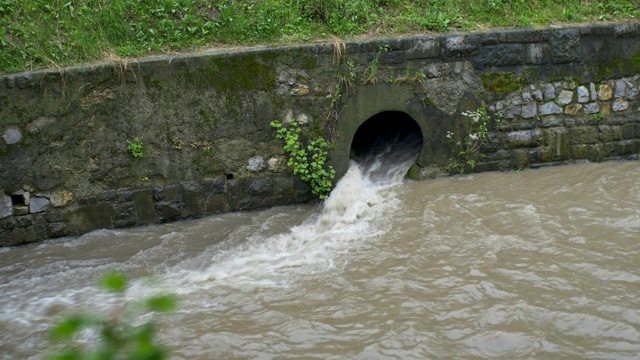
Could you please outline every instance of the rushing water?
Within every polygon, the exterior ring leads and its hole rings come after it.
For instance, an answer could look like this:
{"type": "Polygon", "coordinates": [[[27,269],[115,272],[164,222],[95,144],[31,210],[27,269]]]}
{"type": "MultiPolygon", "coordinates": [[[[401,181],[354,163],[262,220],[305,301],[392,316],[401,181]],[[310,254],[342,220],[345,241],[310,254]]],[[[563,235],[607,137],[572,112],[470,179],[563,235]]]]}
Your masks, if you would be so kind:
{"type": "MultiPolygon", "coordinates": [[[[109,269],[121,269],[135,280],[126,295],[130,301],[157,292],[174,292],[180,297],[179,311],[161,320],[160,342],[168,345],[177,359],[246,358],[400,359],[487,358],[520,359],[640,359],[640,162],[586,164],[507,173],[489,173],[419,182],[401,181],[407,165],[389,167],[380,157],[368,157],[352,166],[325,204],[274,208],[263,211],[227,214],[191,221],[123,230],[100,230],[80,237],[54,240],[29,246],[0,250],[0,359],[41,358],[47,351],[46,331],[54,319],[71,312],[112,311],[120,302],[94,288],[94,279],[109,269]]],[[[412,156],[393,151],[393,164],[410,162],[412,156]]]]}

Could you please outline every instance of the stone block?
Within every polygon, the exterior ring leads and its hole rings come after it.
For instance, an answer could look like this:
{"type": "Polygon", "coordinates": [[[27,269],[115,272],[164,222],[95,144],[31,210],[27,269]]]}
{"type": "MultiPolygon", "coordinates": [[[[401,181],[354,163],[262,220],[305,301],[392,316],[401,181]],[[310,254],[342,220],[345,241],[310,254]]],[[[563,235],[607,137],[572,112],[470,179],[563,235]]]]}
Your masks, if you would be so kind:
{"type": "Polygon", "coordinates": [[[180,203],[174,202],[173,203],[169,202],[162,202],[157,205],[157,209],[159,214],[160,221],[165,222],[174,220],[182,217],[182,211],[180,203]]]}
{"type": "Polygon", "coordinates": [[[184,216],[193,216],[202,215],[204,210],[201,199],[201,190],[198,184],[192,183],[182,184],[182,200],[184,204],[184,216]]]}
{"type": "Polygon", "coordinates": [[[218,178],[216,179],[206,179],[201,182],[201,189],[203,194],[212,193],[216,194],[220,194],[225,192],[226,179],[222,178],[218,178]]]}
{"type": "Polygon", "coordinates": [[[522,107],[522,112],[521,116],[526,119],[531,118],[535,118],[537,115],[537,104],[535,103],[530,103],[532,104],[527,104],[523,106],[522,107]]]}
{"type": "Polygon", "coordinates": [[[379,63],[385,65],[401,64],[406,61],[405,55],[406,55],[405,51],[402,51],[393,50],[385,52],[384,52],[380,54],[379,59],[379,63]]]}
{"type": "Polygon", "coordinates": [[[163,200],[168,201],[177,201],[181,200],[181,186],[176,184],[172,185],[168,185],[164,187],[164,196],[163,200]]]}
{"type": "Polygon", "coordinates": [[[611,109],[615,112],[623,111],[628,109],[629,105],[628,101],[620,98],[614,101],[611,107],[611,109]]]}
{"type": "Polygon", "coordinates": [[[17,227],[17,224],[15,219],[13,218],[7,218],[9,219],[0,220],[0,229],[8,230],[12,230],[17,227]]]}
{"type": "Polygon", "coordinates": [[[107,191],[95,197],[96,201],[96,203],[103,203],[108,202],[110,203],[116,201],[117,197],[117,193],[114,191],[107,191]]]}
{"type": "Polygon", "coordinates": [[[568,159],[570,156],[570,152],[568,134],[567,130],[563,128],[557,128],[559,129],[554,129],[549,132],[547,138],[548,146],[551,150],[551,156],[553,160],[559,160],[568,159]]]}
{"type": "Polygon", "coordinates": [[[38,133],[56,122],[55,118],[47,117],[38,117],[37,119],[33,121],[28,125],[27,126],[27,131],[30,133],[38,133]]]}
{"type": "Polygon", "coordinates": [[[512,147],[529,147],[538,145],[541,133],[540,130],[534,129],[536,130],[528,130],[514,131],[507,133],[506,138],[508,144],[512,147]]]}
{"type": "Polygon", "coordinates": [[[35,240],[35,234],[31,231],[30,233],[27,229],[23,228],[16,228],[12,230],[11,235],[12,241],[12,245],[17,245],[22,244],[27,242],[31,242],[35,240]]]}
{"type": "Polygon", "coordinates": [[[544,99],[542,93],[542,91],[538,89],[537,88],[534,92],[533,90],[533,98],[537,101],[543,101],[544,99]]]}
{"type": "Polygon", "coordinates": [[[421,59],[434,58],[440,56],[440,43],[439,39],[435,38],[428,38],[430,39],[420,40],[416,41],[410,49],[406,51],[406,60],[421,59]]]}
{"type": "Polygon", "coordinates": [[[551,51],[551,59],[554,64],[576,63],[582,61],[582,48],[580,42],[580,29],[561,29],[551,33],[550,41],[551,51]]]}
{"type": "Polygon", "coordinates": [[[528,159],[529,163],[533,163],[546,162],[550,160],[551,160],[552,154],[550,149],[546,147],[537,147],[539,148],[530,149],[528,153],[528,159]]]}
{"type": "Polygon", "coordinates": [[[614,97],[617,98],[625,97],[626,96],[627,88],[627,84],[622,80],[619,80],[615,81],[615,86],[614,97]]]}
{"type": "Polygon", "coordinates": [[[266,165],[263,157],[260,156],[256,156],[251,158],[248,160],[247,170],[251,171],[252,172],[258,172],[265,168],[266,165]]]}
{"type": "Polygon", "coordinates": [[[445,49],[448,56],[455,57],[460,57],[472,55],[477,49],[479,45],[471,41],[471,39],[466,36],[462,35],[454,35],[446,38],[444,44],[445,42],[445,49]]]}
{"type": "Polygon", "coordinates": [[[20,244],[21,243],[15,240],[14,239],[13,234],[13,230],[11,229],[4,229],[0,228],[0,247],[9,246],[15,246],[20,244]]]}
{"type": "Polygon", "coordinates": [[[633,124],[626,124],[622,126],[622,137],[625,139],[631,139],[635,138],[636,134],[636,126],[633,124]]]}
{"type": "Polygon", "coordinates": [[[6,143],[6,144],[10,145],[18,143],[22,139],[22,135],[20,130],[16,128],[9,128],[3,133],[3,138],[6,143]]]}
{"type": "Polygon", "coordinates": [[[74,195],[72,192],[68,191],[60,191],[58,192],[52,192],[49,199],[50,201],[50,205],[57,208],[59,207],[63,207],[69,204],[74,199],[74,195]]]}
{"type": "Polygon", "coordinates": [[[589,145],[585,144],[579,144],[577,145],[572,145],[571,148],[571,157],[574,159],[588,159],[589,157],[589,145]]]}
{"type": "Polygon", "coordinates": [[[555,87],[551,84],[545,84],[541,86],[544,92],[544,99],[548,101],[551,100],[555,99],[555,87]]]}
{"type": "Polygon", "coordinates": [[[586,114],[594,114],[599,112],[600,110],[598,103],[594,102],[590,103],[588,103],[584,105],[584,110],[582,111],[586,114]]]}
{"type": "Polygon", "coordinates": [[[572,102],[573,98],[573,92],[568,90],[562,90],[559,95],[557,101],[561,104],[566,105],[572,102]]]}
{"type": "Polygon", "coordinates": [[[550,32],[546,30],[537,30],[533,31],[522,29],[515,30],[510,30],[503,33],[501,37],[503,42],[512,43],[533,43],[546,42],[549,38],[550,32]]]}
{"type": "Polygon", "coordinates": [[[227,197],[231,210],[234,211],[239,209],[238,206],[241,199],[246,198],[248,195],[249,182],[245,179],[234,179],[227,182],[227,197]]]}
{"type": "Polygon", "coordinates": [[[18,76],[16,79],[16,86],[20,89],[26,89],[34,87],[35,83],[32,75],[21,75],[23,76],[18,76]]]}
{"type": "Polygon", "coordinates": [[[117,194],[117,201],[120,202],[126,202],[133,201],[133,197],[136,191],[132,190],[126,190],[122,191],[119,191],[117,194]]]}
{"type": "Polygon", "coordinates": [[[598,143],[596,144],[592,144],[588,145],[588,160],[591,161],[596,162],[600,162],[604,160],[608,155],[605,151],[603,145],[604,144],[598,143]]]}
{"type": "Polygon", "coordinates": [[[614,126],[606,125],[598,125],[599,133],[599,137],[602,142],[608,142],[616,140],[622,140],[622,130],[621,126],[613,125],[614,126]]]}
{"type": "Polygon", "coordinates": [[[555,116],[550,116],[543,119],[538,123],[539,127],[544,128],[557,127],[562,126],[563,123],[561,119],[556,118],[555,116]]]}
{"type": "Polygon", "coordinates": [[[564,120],[564,126],[566,127],[585,126],[590,124],[590,120],[588,118],[584,117],[565,117],[564,120]]]}
{"type": "Polygon", "coordinates": [[[634,154],[638,153],[638,142],[634,140],[624,140],[617,143],[616,144],[615,151],[617,155],[621,155],[621,156],[625,155],[634,154]]]}
{"type": "Polygon", "coordinates": [[[564,112],[565,114],[574,116],[575,115],[583,108],[583,105],[581,104],[572,104],[566,106],[564,112]]]}
{"type": "Polygon", "coordinates": [[[50,201],[46,198],[40,197],[34,197],[30,199],[29,212],[32,213],[37,213],[42,212],[48,209],[50,201]]]}
{"type": "Polygon", "coordinates": [[[521,116],[522,111],[522,107],[520,106],[512,106],[510,107],[509,107],[503,111],[502,112],[504,118],[507,119],[514,119],[512,118],[517,117],[521,116]]]}
{"type": "Polygon", "coordinates": [[[48,227],[43,215],[41,214],[34,219],[34,229],[36,240],[41,240],[45,239],[49,237],[48,227]]]}
{"type": "Polygon", "coordinates": [[[47,226],[47,231],[49,236],[52,237],[61,237],[67,235],[66,227],[66,223],[62,222],[54,222],[52,223],[48,223],[47,226]]]}
{"type": "Polygon", "coordinates": [[[135,205],[135,209],[137,222],[135,222],[139,225],[144,224],[152,224],[157,222],[157,213],[155,207],[153,199],[153,192],[150,188],[146,190],[142,190],[136,191],[133,195],[133,201],[135,205]]]}
{"type": "Polygon", "coordinates": [[[511,156],[511,166],[512,168],[521,169],[527,167],[529,163],[528,159],[529,157],[528,151],[527,151],[523,149],[517,149],[512,151],[511,156]]]}
{"type": "Polygon", "coordinates": [[[112,209],[111,204],[103,203],[104,204],[99,204],[83,206],[73,210],[69,215],[67,226],[68,234],[82,234],[96,229],[105,228],[110,228],[113,226],[112,215],[112,209]]]}
{"type": "Polygon", "coordinates": [[[553,102],[550,102],[540,105],[539,111],[541,116],[555,114],[560,114],[564,111],[563,110],[560,106],[553,102]]]}
{"type": "Polygon", "coordinates": [[[29,213],[29,208],[30,207],[21,205],[19,206],[15,206],[13,207],[14,213],[14,215],[19,216],[25,215],[29,213]]]}
{"type": "Polygon", "coordinates": [[[16,218],[16,226],[24,228],[34,225],[34,221],[33,216],[22,216],[24,217],[20,217],[16,218]]]}
{"type": "Polygon", "coordinates": [[[484,47],[484,66],[505,66],[522,65],[524,62],[524,48],[522,44],[499,44],[497,45],[489,45],[484,47]]]}
{"type": "Polygon", "coordinates": [[[571,144],[588,144],[597,143],[599,140],[598,129],[592,126],[584,126],[582,127],[576,127],[569,129],[570,136],[570,140],[571,144]]]}
{"type": "Polygon", "coordinates": [[[204,204],[205,204],[205,214],[213,214],[222,213],[230,211],[230,207],[225,194],[210,194],[206,196],[204,204]]]}
{"type": "Polygon", "coordinates": [[[5,194],[3,193],[5,192],[0,191],[0,219],[8,217],[13,215],[12,201],[10,196],[5,194]]]}
{"type": "Polygon", "coordinates": [[[580,30],[583,35],[613,35],[615,30],[614,29],[613,24],[603,24],[593,23],[588,26],[581,27],[580,30]]]}
{"type": "Polygon", "coordinates": [[[135,204],[132,200],[131,202],[119,203],[112,204],[113,222],[114,227],[120,228],[123,227],[128,227],[136,225],[137,219],[135,209],[135,204]]]}
{"type": "Polygon", "coordinates": [[[46,212],[44,216],[46,221],[49,222],[59,222],[64,221],[65,217],[63,211],[59,211],[51,210],[47,212],[46,212]]]}
{"type": "Polygon", "coordinates": [[[640,24],[633,22],[628,23],[622,23],[614,25],[614,34],[613,32],[615,38],[630,37],[640,37],[640,24]]]}
{"type": "Polygon", "coordinates": [[[589,90],[584,86],[579,86],[577,91],[578,97],[578,102],[581,103],[585,103],[589,102],[590,98],[589,90]]]}
{"type": "Polygon", "coordinates": [[[596,88],[594,83],[590,83],[589,85],[590,95],[590,100],[593,101],[597,100],[597,93],[596,88]]]}
{"type": "Polygon", "coordinates": [[[269,195],[273,194],[273,184],[271,178],[259,178],[251,181],[249,188],[247,193],[251,196],[260,196],[269,195]]]}
{"type": "Polygon", "coordinates": [[[613,90],[611,86],[607,84],[601,84],[599,88],[598,95],[598,99],[601,101],[606,101],[612,98],[613,96],[613,90]]]}
{"type": "Polygon", "coordinates": [[[548,45],[544,44],[527,44],[525,48],[525,64],[530,65],[538,65],[548,63],[550,60],[548,45]]]}
{"type": "Polygon", "coordinates": [[[158,186],[153,189],[153,197],[155,201],[179,201],[181,197],[180,192],[180,185],[173,184],[175,185],[165,185],[164,187],[158,186]]]}

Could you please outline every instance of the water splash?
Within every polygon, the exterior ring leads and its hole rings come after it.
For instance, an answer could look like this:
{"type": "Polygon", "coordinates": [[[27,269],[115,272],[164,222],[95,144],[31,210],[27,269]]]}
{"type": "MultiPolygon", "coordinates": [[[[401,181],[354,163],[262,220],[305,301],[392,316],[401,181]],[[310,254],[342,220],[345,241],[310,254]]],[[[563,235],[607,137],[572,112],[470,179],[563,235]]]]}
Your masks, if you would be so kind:
{"type": "Polygon", "coordinates": [[[254,285],[271,286],[281,286],[295,280],[296,275],[331,271],[343,269],[347,262],[349,249],[355,244],[365,238],[380,236],[388,230],[388,225],[384,220],[384,214],[393,211],[399,204],[392,189],[402,182],[409,168],[415,160],[421,145],[421,139],[415,135],[404,138],[375,144],[369,153],[351,162],[348,171],[338,183],[327,200],[322,205],[320,212],[312,215],[304,222],[285,233],[267,237],[257,234],[250,235],[241,245],[223,252],[213,249],[211,265],[202,270],[184,269],[174,269],[174,275],[169,274],[170,281],[176,284],[190,283],[194,286],[181,286],[179,292],[191,292],[203,287],[212,287],[223,281],[235,284],[249,282],[254,285]]]}

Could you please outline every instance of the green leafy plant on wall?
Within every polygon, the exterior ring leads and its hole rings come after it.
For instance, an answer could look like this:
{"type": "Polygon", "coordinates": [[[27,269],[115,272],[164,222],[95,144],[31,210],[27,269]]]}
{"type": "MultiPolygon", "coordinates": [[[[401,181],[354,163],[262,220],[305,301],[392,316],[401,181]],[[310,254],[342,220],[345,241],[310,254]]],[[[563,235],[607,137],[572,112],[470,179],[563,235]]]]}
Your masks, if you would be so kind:
{"type": "Polygon", "coordinates": [[[482,107],[475,111],[468,111],[461,113],[469,122],[469,126],[467,134],[461,138],[455,137],[454,132],[448,131],[446,136],[454,147],[453,155],[450,159],[446,170],[451,174],[463,174],[467,168],[473,170],[482,154],[479,151],[482,145],[488,139],[488,130],[489,124],[493,121],[497,127],[502,120],[499,116],[492,120],[486,109],[482,107]]]}
{"type": "Polygon", "coordinates": [[[273,121],[269,124],[277,131],[276,137],[285,141],[283,148],[289,156],[288,165],[292,170],[294,174],[299,176],[304,181],[310,183],[313,194],[317,196],[321,199],[326,199],[333,188],[333,183],[332,181],[335,177],[335,169],[331,166],[326,166],[328,150],[331,146],[324,138],[320,137],[313,139],[307,139],[308,146],[303,144],[303,138],[307,138],[297,122],[291,121],[284,123],[277,121],[273,121]]]}
{"type": "Polygon", "coordinates": [[[144,145],[141,140],[137,137],[135,137],[133,142],[127,141],[128,145],[127,147],[127,151],[135,158],[142,157],[144,156],[144,145]]]}
{"type": "MultiPolygon", "coordinates": [[[[143,314],[151,312],[160,313],[168,313],[176,308],[176,298],[172,295],[159,295],[147,298],[139,302],[124,307],[108,317],[95,315],[77,314],[68,316],[55,325],[50,332],[50,341],[55,344],[63,343],[63,348],[47,358],[54,360],[81,360],[98,359],[102,360],[123,359],[135,359],[160,360],[169,358],[169,352],[153,339],[156,332],[155,326],[151,321],[140,325],[134,325],[131,320],[131,314],[143,314]],[[99,343],[84,348],[77,340],[80,334],[88,331],[95,332],[99,337],[99,343]],[[123,314],[130,315],[126,318],[123,314]]],[[[111,273],[100,279],[100,285],[107,291],[117,295],[125,293],[127,286],[127,278],[119,273],[111,273]]]]}

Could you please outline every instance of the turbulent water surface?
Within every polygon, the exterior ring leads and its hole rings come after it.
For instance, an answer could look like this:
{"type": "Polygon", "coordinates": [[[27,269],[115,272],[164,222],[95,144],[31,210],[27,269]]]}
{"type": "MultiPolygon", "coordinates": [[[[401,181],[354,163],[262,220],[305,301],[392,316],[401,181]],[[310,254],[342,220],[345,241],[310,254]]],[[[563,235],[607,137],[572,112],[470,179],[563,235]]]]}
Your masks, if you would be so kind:
{"type": "MultiPolygon", "coordinates": [[[[0,359],[41,358],[48,350],[46,331],[54,319],[74,311],[108,312],[120,306],[120,302],[94,288],[94,278],[111,269],[121,269],[134,279],[126,296],[129,301],[158,292],[174,292],[180,297],[179,311],[161,319],[160,341],[170,347],[176,359],[247,358],[399,359],[486,358],[517,359],[640,359],[640,162],[618,162],[576,165],[508,173],[489,173],[419,182],[401,181],[407,165],[389,167],[380,157],[370,157],[351,167],[325,204],[274,208],[257,212],[227,214],[185,222],[123,230],[100,230],[80,237],[53,240],[29,246],[0,250],[0,359]]],[[[394,165],[405,161],[393,154],[394,165]]]]}

